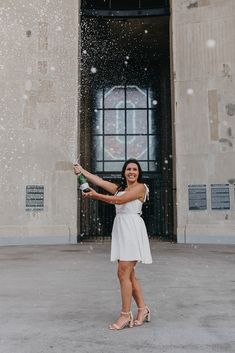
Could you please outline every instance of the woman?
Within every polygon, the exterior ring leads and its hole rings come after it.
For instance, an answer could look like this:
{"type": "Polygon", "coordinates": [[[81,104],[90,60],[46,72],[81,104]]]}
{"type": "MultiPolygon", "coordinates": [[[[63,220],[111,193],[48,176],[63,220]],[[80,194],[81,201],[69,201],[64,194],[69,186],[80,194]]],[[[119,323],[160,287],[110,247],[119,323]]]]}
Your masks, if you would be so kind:
{"type": "Polygon", "coordinates": [[[150,310],[145,304],[140,284],[135,275],[135,266],[137,262],[148,263],[152,263],[152,259],[150,250],[148,237],[144,221],[141,217],[142,204],[144,203],[148,195],[148,189],[146,185],[141,182],[142,171],[139,162],[134,159],[128,159],[125,163],[122,169],[122,180],[119,186],[114,183],[104,180],[98,176],[87,171],[78,164],[74,166],[74,170],[75,174],[82,173],[90,183],[95,184],[113,195],[106,195],[98,193],[91,188],[89,192],[83,193],[84,197],[98,200],[115,205],[116,211],[112,232],[111,261],[118,261],[118,269],[117,273],[120,284],[122,305],[122,309],[118,318],[113,324],[108,327],[112,330],[119,330],[127,327],[140,326],[146,321],[150,321],[150,310]],[[138,308],[136,319],[134,321],[131,310],[131,305],[132,295],[138,308]]]}

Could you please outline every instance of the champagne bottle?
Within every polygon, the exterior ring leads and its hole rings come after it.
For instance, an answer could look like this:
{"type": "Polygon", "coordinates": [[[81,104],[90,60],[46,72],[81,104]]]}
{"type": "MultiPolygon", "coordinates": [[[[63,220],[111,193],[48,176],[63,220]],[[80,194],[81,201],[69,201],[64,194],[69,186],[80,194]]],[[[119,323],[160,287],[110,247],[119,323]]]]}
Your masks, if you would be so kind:
{"type": "Polygon", "coordinates": [[[82,192],[88,192],[90,191],[89,186],[89,185],[86,178],[85,177],[82,173],[79,173],[78,176],[78,181],[80,188],[82,192]]]}

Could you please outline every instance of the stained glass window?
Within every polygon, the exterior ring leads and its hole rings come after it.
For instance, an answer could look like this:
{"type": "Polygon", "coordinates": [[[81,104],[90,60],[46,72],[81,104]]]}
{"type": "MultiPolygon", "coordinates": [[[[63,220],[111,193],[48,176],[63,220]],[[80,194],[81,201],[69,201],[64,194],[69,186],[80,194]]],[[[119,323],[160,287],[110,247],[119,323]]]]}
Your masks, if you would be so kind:
{"type": "Polygon", "coordinates": [[[159,147],[159,138],[160,134],[159,127],[159,123],[158,104],[157,99],[151,89],[142,88],[134,85],[130,86],[115,86],[98,90],[96,95],[95,104],[95,113],[92,134],[93,132],[95,166],[95,170],[99,172],[120,171],[124,161],[129,158],[136,158],[140,163],[144,171],[155,171],[159,147]]]}

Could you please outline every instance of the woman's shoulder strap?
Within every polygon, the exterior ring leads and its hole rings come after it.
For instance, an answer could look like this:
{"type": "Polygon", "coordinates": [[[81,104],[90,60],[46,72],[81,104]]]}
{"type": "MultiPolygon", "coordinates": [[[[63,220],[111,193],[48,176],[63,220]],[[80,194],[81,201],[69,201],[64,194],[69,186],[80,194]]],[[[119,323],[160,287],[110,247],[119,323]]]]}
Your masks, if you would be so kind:
{"type": "Polygon", "coordinates": [[[149,200],[149,188],[148,187],[144,182],[145,192],[144,202],[147,200],[149,200]]]}

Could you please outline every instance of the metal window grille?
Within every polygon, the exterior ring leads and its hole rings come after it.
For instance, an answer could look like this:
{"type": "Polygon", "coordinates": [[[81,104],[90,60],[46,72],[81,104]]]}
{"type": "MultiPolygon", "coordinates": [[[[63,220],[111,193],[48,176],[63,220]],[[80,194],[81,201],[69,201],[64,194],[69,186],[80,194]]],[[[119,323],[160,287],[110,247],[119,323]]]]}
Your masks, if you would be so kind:
{"type": "Polygon", "coordinates": [[[44,209],[44,185],[27,185],[26,188],[26,211],[43,211],[44,209]]]}

